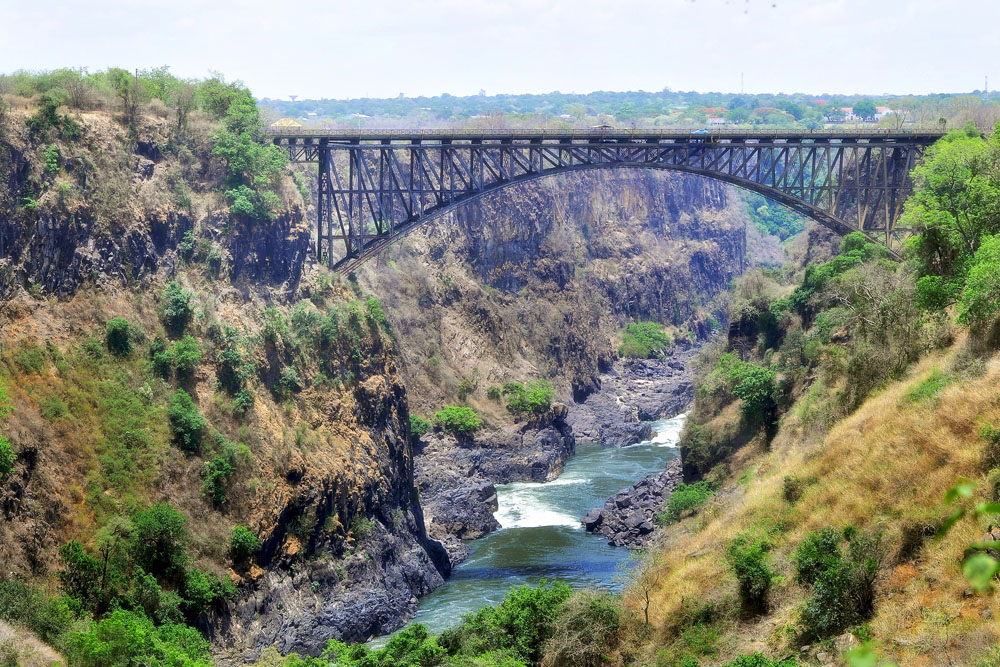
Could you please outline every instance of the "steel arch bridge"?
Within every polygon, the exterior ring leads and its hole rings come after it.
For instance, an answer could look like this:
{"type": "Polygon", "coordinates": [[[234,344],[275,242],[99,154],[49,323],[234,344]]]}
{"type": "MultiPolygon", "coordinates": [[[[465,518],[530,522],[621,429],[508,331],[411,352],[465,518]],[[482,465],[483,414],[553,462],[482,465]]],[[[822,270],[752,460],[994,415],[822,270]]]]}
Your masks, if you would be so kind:
{"type": "Polygon", "coordinates": [[[939,132],[870,130],[836,131],[625,131],[600,129],[585,131],[509,130],[501,131],[436,130],[372,131],[330,131],[281,128],[268,131],[275,145],[287,150],[292,161],[319,163],[316,254],[337,271],[349,271],[420,225],[484,194],[551,174],[577,170],[626,167],[675,170],[728,182],[760,193],[814,219],[841,235],[860,230],[895,254],[912,231],[896,226],[906,198],[912,191],[910,172],[926,148],[943,135],[939,132]]]}

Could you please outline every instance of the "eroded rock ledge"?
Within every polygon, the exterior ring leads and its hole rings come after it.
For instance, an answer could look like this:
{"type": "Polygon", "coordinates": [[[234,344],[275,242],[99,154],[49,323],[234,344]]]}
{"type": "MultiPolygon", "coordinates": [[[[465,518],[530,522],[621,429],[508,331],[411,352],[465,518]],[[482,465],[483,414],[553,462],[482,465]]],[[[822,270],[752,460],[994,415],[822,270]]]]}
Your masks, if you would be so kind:
{"type": "Polygon", "coordinates": [[[478,434],[474,437],[458,439],[442,432],[432,432],[423,437],[415,458],[415,481],[426,521],[428,536],[443,543],[453,566],[468,556],[468,547],[461,541],[481,537],[501,527],[492,514],[497,509],[496,484],[524,481],[544,482],[555,478],[561,473],[564,463],[575,451],[575,440],[572,430],[566,422],[567,406],[556,403],[549,413],[536,420],[478,434]]]}
{"type": "Polygon", "coordinates": [[[601,375],[601,387],[582,402],[573,404],[569,409],[567,419],[577,440],[601,443],[606,446],[623,447],[650,439],[652,435],[651,428],[647,422],[678,414],[685,410],[693,398],[692,371],[688,368],[699,347],[685,343],[674,348],[664,360],[636,359],[620,359],[615,361],[609,371],[601,375]]]}
{"type": "Polygon", "coordinates": [[[603,508],[596,508],[587,513],[582,522],[588,532],[598,533],[608,538],[610,544],[635,549],[644,548],[648,543],[655,528],[655,517],[666,499],[682,480],[681,462],[679,458],[669,461],[664,472],[652,474],[630,487],[620,491],[606,502],[603,508]]]}

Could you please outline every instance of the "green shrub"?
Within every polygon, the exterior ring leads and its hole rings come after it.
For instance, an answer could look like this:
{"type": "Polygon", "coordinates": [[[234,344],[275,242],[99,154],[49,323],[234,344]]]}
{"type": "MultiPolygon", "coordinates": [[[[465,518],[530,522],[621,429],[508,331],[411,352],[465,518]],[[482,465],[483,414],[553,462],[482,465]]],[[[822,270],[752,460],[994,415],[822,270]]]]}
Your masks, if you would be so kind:
{"type": "Polygon", "coordinates": [[[188,617],[193,619],[206,610],[221,603],[236,593],[236,589],[228,577],[219,577],[211,573],[192,568],[185,573],[182,589],[182,596],[188,617]]]}
{"type": "Polygon", "coordinates": [[[179,378],[186,379],[191,377],[202,360],[202,352],[196,339],[189,335],[185,335],[182,339],[173,345],[172,358],[179,378]]]}
{"type": "Polygon", "coordinates": [[[623,333],[622,342],[619,348],[619,353],[623,356],[637,358],[662,358],[663,352],[671,345],[671,338],[662,325],[656,322],[644,321],[627,324],[623,333]]]}
{"type": "Polygon", "coordinates": [[[86,610],[97,610],[104,600],[102,590],[104,570],[102,562],[86,553],[82,545],[75,539],[59,548],[59,555],[63,568],[58,575],[62,589],[65,593],[79,601],[86,610]]]}
{"type": "Polygon", "coordinates": [[[75,619],[75,615],[71,607],[72,601],[65,596],[47,597],[35,588],[17,580],[12,579],[0,582],[0,619],[27,628],[34,633],[43,641],[52,646],[61,647],[63,638],[75,619]]]}
{"type": "Polygon", "coordinates": [[[1000,429],[992,427],[992,424],[985,424],[980,429],[980,436],[984,441],[984,447],[981,464],[983,469],[987,471],[1000,467],[1000,429]]]}
{"type": "Polygon", "coordinates": [[[410,414],[409,418],[411,439],[413,442],[418,440],[431,430],[431,425],[429,421],[415,414],[410,414]]]}
{"type": "Polygon", "coordinates": [[[783,477],[783,490],[782,492],[784,500],[789,503],[795,503],[802,497],[803,491],[803,486],[802,481],[797,477],[792,475],[783,477]]]}
{"type": "MultiPolygon", "coordinates": [[[[387,667],[391,666],[408,667],[430,667],[443,664],[446,657],[446,651],[421,623],[414,623],[394,634],[382,648],[373,650],[362,644],[349,645],[337,640],[330,640],[323,653],[322,660],[306,662],[297,658],[291,662],[283,662],[281,667],[325,667],[331,663],[339,667],[387,667]]],[[[489,667],[492,663],[477,663],[485,667],[489,667]]]]}
{"type": "Polygon", "coordinates": [[[233,399],[233,408],[236,413],[241,414],[245,414],[253,406],[254,400],[253,394],[248,388],[241,388],[235,395],[233,399]]]}
{"type": "Polygon", "coordinates": [[[256,366],[251,358],[249,341],[235,328],[227,325],[223,328],[216,357],[217,375],[220,385],[231,395],[236,395],[245,388],[246,383],[251,379],[256,371],[256,366]]]}
{"type": "Polygon", "coordinates": [[[4,436],[0,436],[0,484],[6,481],[13,471],[16,459],[16,455],[9,439],[4,436]]]}
{"type": "Polygon", "coordinates": [[[618,648],[623,615],[620,599],[610,593],[586,590],[575,593],[561,606],[552,624],[551,635],[545,645],[545,664],[587,667],[597,667],[607,664],[607,656],[618,648]]]}
{"type": "Polygon", "coordinates": [[[141,613],[118,609],[83,632],[73,632],[68,641],[67,656],[69,664],[79,667],[131,667],[139,664],[154,667],[209,667],[212,663],[209,644],[196,629],[182,625],[170,624],[157,627],[141,613]]]}
{"type": "Polygon", "coordinates": [[[209,497],[215,506],[220,507],[227,502],[226,484],[232,472],[232,464],[225,456],[217,456],[206,462],[204,467],[202,489],[204,494],[209,497]]]}
{"type": "MultiPolygon", "coordinates": [[[[519,586],[510,591],[505,599],[496,607],[486,607],[466,616],[458,627],[445,631],[439,638],[439,642],[453,655],[479,656],[490,652],[511,653],[515,657],[531,664],[539,664],[543,648],[553,633],[555,620],[561,607],[571,594],[571,588],[563,582],[543,582],[536,587],[519,586]]],[[[605,611],[601,610],[598,615],[604,615],[605,611]]]]}
{"type": "Polygon", "coordinates": [[[800,578],[805,582],[812,580],[812,594],[806,603],[801,616],[807,638],[822,638],[837,634],[870,618],[874,611],[875,585],[884,556],[881,534],[871,535],[860,534],[852,529],[845,529],[844,536],[848,542],[848,554],[846,559],[842,558],[836,541],[840,538],[832,528],[809,535],[810,546],[800,545],[796,555],[797,561],[808,565],[808,576],[800,578]],[[808,555],[799,560],[800,550],[808,555]]]}
{"type": "Polygon", "coordinates": [[[975,331],[981,331],[995,319],[1000,309],[1000,234],[984,237],[974,257],[974,263],[968,274],[959,304],[959,322],[969,325],[975,331]]]}
{"type": "Polygon", "coordinates": [[[661,524],[676,523],[684,512],[700,508],[713,495],[714,490],[708,482],[702,480],[689,485],[684,483],[678,484],[669,497],[666,510],[657,516],[657,522],[661,524]]]}
{"type": "Polygon", "coordinates": [[[516,382],[505,383],[501,392],[507,399],[507,409],[514,414],[542,414],[549,409],[554,398],[554,389],[549,381],[542,379],[529,381],[526,386],[516,382]]]}
{"type": "Polygon", "coordinates": [[[175,337],[181,336],[193,317],[194,311],[191,301],[193,297],[192,293],[183,289],[175,280],[166,285],[163,296],[164,304],[161,315],[165,328],[175,337]]]}
{"type": "Polygon", "coordinates": [[[125,318],[117,317],[108,321],[106,325],[106,335],[105,340],[109,351],[118,356],[128,356],[132,351],[132,343],[130,337],[130,327],[129,323],[125,318]]]}
{"type": "Polygon", "coordinates": [[[751,364],[745,368],[738,382],[733,389],[733,394],[743,400],[741,411],[743,415],[749,422],[758,424],[767,423],[771,418],[776,407],[777,388],[775,382],[776,373],[772,370],[751,364]]]}
{"type": "Polygon", "coordinates": [[[467,397],[475,391],[476,387],[476,383],[470,378],[463,378],[459,383],[456,392],[457,397],[462,401],[465,401],[467,397]]]}
{"type": "Polygon", "coordinates": [[[195,452],[199,451],[203,431],[207,424],[204,418],[198,411],[190,395],[182,389],[178,389],[172,398],[168,410],[168,419],[175,442],[184,450],[190,452],[195,452]]]}
{"type": "Polygon", "coordinates": [[[48,174],[53,174],[58,172],[60,168],[61,153],[58,146],[55,144],[51,144],[47,146],[43,152],[43,160],[45,164],[45,172],[48,174]]]}
{"type": "Polygon", "coordinates": [[[479,418],[476,412],[470,408],[459,406],[446,406],[435,414],[435,423],[447,432],[460,436],[470,434],[477,430],[481,425],[479,418]]]}
{"type": "Polygon", "coordinates": [[[169,378],[174,364],[173,349],[166,341],[158,337],[151,342],[149,350],[150,359],[154,373],[165,380],[169,378]]]}
{"type": "Polygon", "coordinates": [[[261,543],[255,534],[248,528],[241,525],[233,526],[230,543],[230,553],[234,563],[241,564],[247,562],[256,551],[260,549],[261,543]]]}
{"type": "Polygon", "coordinates": [[[502,388],[496,385],[491,385],[487,390],[486,394],[488,399],[495,401],[500,401],[502,396],[502,388]]]}
{"type": "Polygon", "coordinates": [[[739,594],[743,611],[751,616],[767,612],[769,591],[775,576],[770,568],[768,554],[771,545],[765,541],[744,533],[737,536],[729,546],[726,555],[739,584],[739,594]]]}
{"type": "Polygon", "coordinates": [[[375,524],[374,520],[363,516],[359,514],[355,519],[351,526],[350,531],[354,538],[359,541],[363,541],[367,539],[371,536],[374,530],[375,524]]]}
{"type": "Polygon", "coordinates": [[[822,573],[834,566],[841,558],[841,552],[839,546],[841,536],[840,532],[830,526],[820,530],[809,533],[799,545],[796,550],[794,557],[796,568],[796,578],[799,583],[805,585],[812,585],[822,573]]]}
{"type": "Polygon", "coordinates": [[[287,334],[287,325],[284,317],[280,311],[274,307],[268,307],[263,313],[264,325],[262,334],[265,341],[276,344],[287,334]]]}
{"type": "Polygon", "coordinates": [[[188,559],[186,549],[189,539],[186,526],[188,520],[169,504],[161,503],[133,514],[131,519],[132,527],[129,548],[129,553],[134,563],[147,572],[175,579],[182,574],[187,565],[188,559]]]}
{"type": "Polygon", "coordinates": [[[916,283],[916,298],[917,304],[921,309],[931,312],[937,312],[943,310],[956,301],[957,291],[955,285],[941,276],[929,275],[918,279],[916,283]]]}
{"type": "Polygon", "coordinates": [[[300,388],[301,382],[297,371],[294,365],[289,365],[282,368],[279,378],[278,385],[281,392],[286,394],[300,388]]]}

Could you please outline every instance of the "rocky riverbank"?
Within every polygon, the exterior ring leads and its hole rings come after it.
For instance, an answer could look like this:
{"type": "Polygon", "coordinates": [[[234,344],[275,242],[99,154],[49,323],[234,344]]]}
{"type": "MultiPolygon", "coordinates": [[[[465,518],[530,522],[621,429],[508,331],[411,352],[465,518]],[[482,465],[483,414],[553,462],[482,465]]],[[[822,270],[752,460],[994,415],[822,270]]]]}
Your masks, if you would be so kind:
{"type": "Polygon", "coordinates": [[[663,360],[639,359],[617,359],[609,370],[600,376],[600,387],[583,401],[570,406],[567,419],[576,438],[582,441],[598,442],[606,446],[622,447],[648,440],[651,436],[649,421],[678,414],[685,410],[693,398],[693,373],[689,366],[700,347],[680,341],[663,360]]]}
{"type": "Polygon", "coordinates": [[[575,437],[565,418],[568,411],[566,405],[556,404],[547,414],[536,420],[483,432],[472,437],[460,439],[440,431],[428,433],[420,441],[415,459],[415,483],[419,492],[429,537],[441,542],[447,549],[452,565],[459,563],[468,555],[468,548],[461,541],[481,537],[500,527],[493,514],[497,507],[495,484],[523,481],[545,482],[559,476],[565,462],[575,451],[575,437]]]}
{"type": "Polygon", "coordinates": [[[650,475],[628,488],[624,489],[611,498],[607,500],[603,508],[596,508],[587,513],[582,522],[587,532],[598,533],[608,538],[610,544],[634,549],[643,548],[647,545],[655,528],[655,518],[665,500],[682,480],[681,462],[678,458],[669,461],[664,472],[650,475]]]}

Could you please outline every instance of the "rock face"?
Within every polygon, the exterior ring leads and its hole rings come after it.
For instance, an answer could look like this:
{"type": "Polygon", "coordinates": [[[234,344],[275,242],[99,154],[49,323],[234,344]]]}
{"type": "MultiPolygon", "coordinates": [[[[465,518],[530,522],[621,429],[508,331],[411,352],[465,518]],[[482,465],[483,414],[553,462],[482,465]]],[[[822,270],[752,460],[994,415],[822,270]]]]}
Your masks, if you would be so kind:
{"type": "Polygon", "coordinates": [[[415,464],[415,479],[425,516],[428,535],[444,544],[453,566],[465,559],[469,550],[461,541],[481,537],[501,527],[492,514],[497,510],[496,484],[524,481],[544,482],[553,479],[562,471],[563,464],[575,451],[575,438],[565,419],[567,408],[557,403],[547,415],[533,421],[478,434],[473,438],[459,440],[441,432],[432,432],[422,438],[415,464]]]}
{"type": "Polygon", "coordinates": [[[608,538],[610,544],[626,547],[632,549],[644,548],[648,543],[655,527],[655,516],[672,491],[682,480],[680,459],[672,459],[663,472],[650,475],[607,500],[603,508],[594,508],[581,520],[587,532],[598,533],[608,538]]]}
{"type": "Polygon", "coordinates": [[[578,439],[600,443],[606,446],[622,447],[647,440],[652,436],[647,422],[679,414],[685,410],[693,398],[692,372],[688,367],[697,351],[697,346],[684,344],[675,348],[665,360],[625,359],[617,360],[608,371],[600,375],[600,389],[588,395],[584,401],[575,403],[570,407],[567,419],[578,439]]]}

